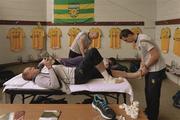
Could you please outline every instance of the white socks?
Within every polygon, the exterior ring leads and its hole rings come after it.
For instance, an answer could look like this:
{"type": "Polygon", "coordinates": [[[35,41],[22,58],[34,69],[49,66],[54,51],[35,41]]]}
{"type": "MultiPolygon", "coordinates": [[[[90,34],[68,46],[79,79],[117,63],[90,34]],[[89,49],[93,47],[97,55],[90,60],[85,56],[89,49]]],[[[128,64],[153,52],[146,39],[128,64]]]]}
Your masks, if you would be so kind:
{"type": "Polygon", "coordinates": [[[117,78],[113,78],[111,75],[110,76],[106,70],[101,73],[104,78],[106,83],[116,83],[117,78]]]}
{"type": "Polygon", "coordinates": [[[108,73],[105,69],[102,73],[101,71],[102,76],[104,77],[105,81],[111,80],[112,78],[112,76],[108,74],[108,73]]]}
{"type": "Polygon", "coordinates": [[[124,82],[124,78],[118,77],[120,78],[115,78],[108,74],[108,72],[106,70],[102,72],[101,73],[104,78],[106,83],[119,83],[124,82]]]}

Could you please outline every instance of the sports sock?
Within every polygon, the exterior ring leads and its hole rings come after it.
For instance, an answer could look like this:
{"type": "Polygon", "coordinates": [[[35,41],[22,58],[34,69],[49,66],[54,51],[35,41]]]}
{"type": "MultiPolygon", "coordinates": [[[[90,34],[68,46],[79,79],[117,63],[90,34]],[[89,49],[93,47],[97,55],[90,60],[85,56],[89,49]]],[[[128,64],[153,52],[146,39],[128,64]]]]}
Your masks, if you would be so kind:
{"type": "Polygon", "coordinates": [[[109,80],[112,79],[112,75],[111,77],[105,69],[103,72],[101,72],[102,75],[107,82],[109,80]]]}
{"type": "Polygon", "coordinates": [[[108,72],[106,70],[102,72],[101,73],[105,80],[105,82],[110,83],[120,83],[124,81],[123,78],[119,77],[120,78],[115,78],[108,74],[108,72]]]}

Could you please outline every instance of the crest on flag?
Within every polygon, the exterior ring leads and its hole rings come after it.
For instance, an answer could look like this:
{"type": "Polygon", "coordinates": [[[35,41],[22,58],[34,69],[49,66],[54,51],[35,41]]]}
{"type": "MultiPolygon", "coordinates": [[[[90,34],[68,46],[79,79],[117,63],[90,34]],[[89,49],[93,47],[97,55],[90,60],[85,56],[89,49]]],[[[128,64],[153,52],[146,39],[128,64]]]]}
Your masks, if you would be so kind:
{"type": "Polygon", "coordinates": [[[80,5],[78,4],[70,4],[68,7],[68,13],[69,13],[71,17],[77,17],[79,13],[80,7],[80,5]]]}

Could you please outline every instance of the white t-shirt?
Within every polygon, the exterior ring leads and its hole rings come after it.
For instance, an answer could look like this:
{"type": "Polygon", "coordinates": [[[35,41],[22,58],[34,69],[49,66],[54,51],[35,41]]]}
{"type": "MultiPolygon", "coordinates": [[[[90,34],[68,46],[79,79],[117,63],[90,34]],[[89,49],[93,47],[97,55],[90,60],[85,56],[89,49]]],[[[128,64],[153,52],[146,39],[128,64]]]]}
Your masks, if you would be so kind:
{"type": "Polygon", "coordinates": [[[57,71],[56,74],[60,74],[60,77],[63,79],[68,79],[66,80],[70,82],[70,84],[74,84],[75,82],[75,67],[68,67],[61,65],[54,65],[53,68],[57,71]]]}
{"type": "Polygon", "coordinates": [[[36,76],[35,81],[36,84],[41,87],[51,89],[59,89],[60,86],[58,78],[59,80],[59,78],[63,80],[65,82],[61,82],[62,86],[61,90],[64,92],[68,93],[67,94],[71,91],[70,90],[68,86],[70,84],[74,84],[75,82],[75,75],[74,77],[75,71],[75,67],[66,67],[62,65],[53,65],[53,68],[51,69],[47,69],[45,66],[42,70],[41,73],[36,76]]]}
{"type": "MultiPolygon", "coordinates": [[[[143,60],[145,64],[148,62],[148,58],[150,57],[149,51],[155,47],[158,49],[159,53],[160,53],[160,52],[157,45],[155,43],[148,35],[144,34],[139,34],[137,40],[136,44],[141,53],[142,60],[143,60]]],[[[149,72],[154,72],[159,71],[165,68],[166,66],[164,60],[160,54],[160,57],[158,61],[153,65],[152,64],[149,68],[149,72]]]]}
{"type": "Polygon", "coordinates": [[[89,49],[88,48],[91,43],[91,40],[89,38],[87,33],[85,32],[80,32],[76,37],[73,42],[70,49],[74,52],[80,54],[81,54],[80,47],[80,39],[83,39],[84,41],[84,45],[85,49],[89,49]]]}

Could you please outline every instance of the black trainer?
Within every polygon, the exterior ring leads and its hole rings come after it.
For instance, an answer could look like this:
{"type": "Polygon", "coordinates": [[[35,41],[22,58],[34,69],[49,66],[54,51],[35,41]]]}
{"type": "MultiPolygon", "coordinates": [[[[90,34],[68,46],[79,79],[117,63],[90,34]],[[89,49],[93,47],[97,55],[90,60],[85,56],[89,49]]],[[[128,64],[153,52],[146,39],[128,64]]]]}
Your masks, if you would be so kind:
{"type": "Polygon", "coordinates": [[[106,99],[103,99],[100,97],[96,95],[95,95],[92,103],[92,107],[100,112],[101,116],[106,119],[115,119],[116,115],[114,111],[108,106],[106,101],[104,100],[106,99]]]}

